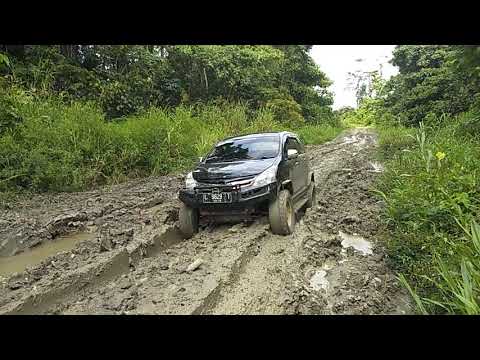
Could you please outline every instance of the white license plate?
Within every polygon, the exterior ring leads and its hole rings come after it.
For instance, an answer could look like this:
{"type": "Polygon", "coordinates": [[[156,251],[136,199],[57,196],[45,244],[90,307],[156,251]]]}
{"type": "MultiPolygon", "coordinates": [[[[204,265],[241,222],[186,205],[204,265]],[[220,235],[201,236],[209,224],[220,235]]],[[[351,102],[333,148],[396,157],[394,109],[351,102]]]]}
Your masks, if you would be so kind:
{"type": "Polygon", "coordinates": [[[219,194],[213,194],[211,195],[212,201],[222,201],[222,193],[217,193],[219,194]]]}
{"type": "Polygon", "coordinates": [[[206,203],[228,203],[232,202],[232,194],[227,192],[222,192],[224,193],[219,193],[203,194],[203,202],[206,203]]]}

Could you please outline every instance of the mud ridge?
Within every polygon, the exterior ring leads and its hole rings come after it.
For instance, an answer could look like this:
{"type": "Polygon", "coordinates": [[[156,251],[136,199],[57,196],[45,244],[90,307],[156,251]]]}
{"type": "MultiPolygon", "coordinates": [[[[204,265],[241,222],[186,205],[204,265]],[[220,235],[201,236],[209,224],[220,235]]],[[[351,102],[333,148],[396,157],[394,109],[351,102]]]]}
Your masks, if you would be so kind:
{"type": "MultiPolygon", "coordinates": [[[[129,272],[131,268],[136,266],[142,258],[153,256],[182,241],[175,226],[168,226],[161,233],[153,235],[150,240],[146,241],[142,238],[138,238],[126,247],[101,254],[100,258],[79,268],[74,269],[51,280],[47,278],[36,283],[24,294],[16,294],[16,298],[21,299],[9,302],[6,306],[0,307],[0,314],[33,314],[44,313],[64,302],[70,297],[77,296],[80,292],[91,291],[103,285],[109,281],[129,272]],[[172,240],[172,234],[176,235],[172,240]]],[[[12,280],[24,275],[19,274],[10,279],[10,287],[13,287],[12,280]]]]}

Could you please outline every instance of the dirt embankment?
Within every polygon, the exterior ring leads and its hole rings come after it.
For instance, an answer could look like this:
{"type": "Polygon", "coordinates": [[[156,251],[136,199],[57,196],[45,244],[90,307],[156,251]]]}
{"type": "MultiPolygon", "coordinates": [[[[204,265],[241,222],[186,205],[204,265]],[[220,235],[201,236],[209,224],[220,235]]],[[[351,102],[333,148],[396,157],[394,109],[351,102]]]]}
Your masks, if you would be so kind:
{"type": "Polygon", "coordinates": [[[42,261],[24,271],[8,274],[5,270],[0,286],[0,313],[117,314],[401,314],[409,311],[406,293],[400,289],[391,271],[386,264],[386,255],[378,238],[381,204],[370,192],[375,177],[382,171],[381,165],[372,162],[377,136],[366,130],[353,130],[329,143],[308,148],[308,155],[315,174],[318,192],[318,204],[300,216],[295,233],[290,236],[279,236],[271,234],[267,219],[260,219],[254,223],[203,227],[198,235],[187,241],[182,240],[176,228],[179,204],[176,195],[181,183],[180,177],[165,177],[144,179],[97,191],[56,196],[37,196],[1,213],[0,255],[13,257],[0,257],[0,267],[16,257],[27,256],[42,261]],[[48,244],[72,240],[72,233],[83,236],[62,252],[43,259],[44,254],[48,254],[48,244]]]}

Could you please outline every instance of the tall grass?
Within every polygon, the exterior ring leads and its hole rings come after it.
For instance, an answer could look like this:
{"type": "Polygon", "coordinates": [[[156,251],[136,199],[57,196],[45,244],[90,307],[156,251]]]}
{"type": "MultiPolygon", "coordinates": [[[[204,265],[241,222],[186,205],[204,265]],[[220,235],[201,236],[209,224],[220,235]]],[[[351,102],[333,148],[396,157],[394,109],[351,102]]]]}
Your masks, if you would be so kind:
{"type": "Polygon", "coordinates": [[[329,125],[320,126],[316,125],[306,125],[296,131],[299,136],[305,144],[320,144],[330,140],[336,137],[343,129],[343,128],[339,126],[329,125]]]}
{"type": "Polygon", "coordinates": [[[379,135],[379,155],[382,160],[391,160],[396,156],[400,156],[404,153],[409,151],[411,147],[415,145],[414,133],[414,129],[401,126],[389,126],[381,125],[376,127],[377,132],[379,135]]]}
{"type": "Polygon", "coordinates": [[[477,221],[480,214],[480,142],[474,125],[477,113],[466,113],[454,119],[435,119],[432,123],[423,125],[412,134],[406,130],[384,130],[379,132],[383,152],[393,151],[387,163],[387,170],[378,186],[386,204],[385,216],[391,235],[387,245],[392,263],[402,275],[402,282],[408,287],[417,303],[419,311],[423,313],[478,313],[480,284],[479,277],[480,258],[477,221]]]}
{"type": "Polygon", "coordinates": [[[298,130],[309,142],[320,143],[336,136],[339,130],[319,126],[306,129],[292,129],[276,121],[269,109],[260,109],[252,114],[245,106],[238,104],[183,106],[173,109],[152,108],[148,111],[113,122],[108,122],[100,110],[92,103],[74,103],[67,105],[54,98],[40,101],[31,99],[17,103],[15,108],[18,125],[2,128],[0,135],[0,191],[28,189],[34,191],[70,191],[81,190],[103,184],[119,182],[131,177],[166,174],[184,169],[193,164],[198,157],[204,155],[214,143],[225,137],[256,132],[283,130],[298,130]]]}
{"type": "Polygon", "coordinates": [[[471,241],[462,244],[462,256],[457,256],[453,264],[449,264],[436,253],[434,255],[434,264],[433,273],[437,275],[438,281],[432,276],[425,276],[425,279],[430,282],[438,293],[435,298],[429,297],[421,297],[410,285],[408,281],[403,274],[399,277],[401,282],[409,291],[417,306],[417,310],[423,314],[428,314],[430,308],[432,312],[442,311],[448,314],[480,315],[480,226],[474,221],[471,225],[471,231],[466,233],[471,241]]]}

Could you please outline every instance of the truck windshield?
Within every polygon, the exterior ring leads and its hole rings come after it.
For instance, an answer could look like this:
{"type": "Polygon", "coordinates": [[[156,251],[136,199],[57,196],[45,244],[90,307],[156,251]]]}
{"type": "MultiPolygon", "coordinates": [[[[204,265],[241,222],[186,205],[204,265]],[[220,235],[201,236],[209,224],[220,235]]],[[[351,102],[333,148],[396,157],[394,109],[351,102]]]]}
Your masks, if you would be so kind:
{"type": "Polygon", "coordinates": [[[265,137],[237,139],[234,139],[219,143],[207,157],[204,162],[225,162],[239,160],[258,160],[272,158],[276,157],[278,155],[280,144],[279,136],[263,136],[265,137]]]}

